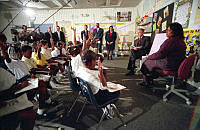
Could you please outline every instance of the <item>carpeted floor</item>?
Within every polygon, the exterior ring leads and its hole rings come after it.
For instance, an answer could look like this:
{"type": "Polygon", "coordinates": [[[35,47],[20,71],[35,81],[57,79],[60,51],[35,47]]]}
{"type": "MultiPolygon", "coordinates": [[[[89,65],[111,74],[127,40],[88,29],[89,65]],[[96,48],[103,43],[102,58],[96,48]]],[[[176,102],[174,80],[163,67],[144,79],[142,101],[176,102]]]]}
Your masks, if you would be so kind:
{"type": "MultiPolygon", "coordinates": [[[[170,81],[165,78],[156,79],[155,84],[152,88],[142,88],[136,84],[142,80],[141,74],[130,76],[125,76],[128,61],[128,57],[119,57],[112,60],[104,60],[104,66],[108,67],[108,80],[112,82],[121,84],[127,87],[127,88],[121,91],[120,97],[116,104],[125,121],[127,125],[126,127],[122,126],[120,120],[116,118],[109,120],[104,120],[100,125],[99,129],[104,130],[110,130],[114,129],[125,130],[188,130],[191,124],[195,125],[194,121],[198,121],[200,113],[199,104],[195,104],[198,100],[198,96],[193,95],[189,95],[193,104],[189,105],[185,104],[185,101],[174,95],[170,95],[167,102],[162,102],[162,95],[166,92],[164,84],[170,81]],[[193,113],[194,108],[198,108],[198,110],[193,113]]],[[[75,94],[73,94],[68,84],[59,89],[55,89],[51,90],[52,99],[58,102],[58,106],[50,107],[47,111],[47,117],[43,118],[37,118],[35,129],[46,130],[56,129],[61,128],[68,130],[72,129],[83,130],[91,130],[96,129],[99,119],[100,121],[101,112],[98,112],[92,105],[88,104],[85,108],[78,122],[75,121],[81,108],[83,104],[82,101],[78,101],[78,102],[72,110],[68,116],[67,112],[73,103],[75,94]]],[[[197,124],[196,129],[200,128],[200,124],[195,123],[197,124]]]]}

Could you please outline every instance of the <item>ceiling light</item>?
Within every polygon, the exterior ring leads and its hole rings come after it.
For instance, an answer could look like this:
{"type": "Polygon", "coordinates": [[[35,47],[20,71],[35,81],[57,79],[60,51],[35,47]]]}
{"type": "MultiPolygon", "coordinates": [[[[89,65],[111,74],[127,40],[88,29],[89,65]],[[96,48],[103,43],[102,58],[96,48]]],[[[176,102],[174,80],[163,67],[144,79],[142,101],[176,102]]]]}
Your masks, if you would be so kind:
{"type": "Polygon", "coordinates": [[[33,16],[35,13],[32,9],[28,8],[26,10],[25,8],[25,13],[29,16],[33,16]]]}

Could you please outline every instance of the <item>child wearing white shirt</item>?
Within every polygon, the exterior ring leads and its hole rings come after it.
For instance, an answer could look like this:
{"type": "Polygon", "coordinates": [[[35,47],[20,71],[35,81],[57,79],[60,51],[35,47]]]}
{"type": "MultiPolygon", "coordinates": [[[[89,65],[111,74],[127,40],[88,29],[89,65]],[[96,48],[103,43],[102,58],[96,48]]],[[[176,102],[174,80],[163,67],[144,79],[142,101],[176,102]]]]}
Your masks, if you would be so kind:
{"type": "Polygon", "coordinates": [[[106,89],[108,89],[106,78],[103,73],[103,69],[100,60],[98,62],[98,70],[99,71],[95,70],[96,60],[96,55],[93,51],[89,50],[84,50],[86,51],[83,51],[81,59],[82,59],[83,63],[84,66],[80,66],[76,74],[77,77],[79,77],[88,82],[96,99],[98,103],[98,104],[102,104],[106,102],[112,100],[110,99],[118,98],[120,94],[120,91],[112,92],[110,92],[106,89]]]}
{"type": "Polygon", "coordinates": [[[55,48],[51,53],[52,57],[56,57],[64,55],[62,56],[66,56],[66,51],[63,47],[63,44],[60,42],[58,42],[56,47],[55,48]]]}

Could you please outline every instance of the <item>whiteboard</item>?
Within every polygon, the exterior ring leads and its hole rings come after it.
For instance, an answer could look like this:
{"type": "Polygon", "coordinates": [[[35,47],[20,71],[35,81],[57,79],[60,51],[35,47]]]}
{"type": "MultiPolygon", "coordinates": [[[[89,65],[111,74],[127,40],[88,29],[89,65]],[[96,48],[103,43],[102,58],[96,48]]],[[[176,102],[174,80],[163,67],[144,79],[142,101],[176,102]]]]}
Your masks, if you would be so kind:
{"type": "Polygon", "coordinates": [[[156,34],[151,48],[149,55],[150,55],[157,52],[160,48],[160,47],[167,38],[166,35],[166,33],[158,33],[160,34],[156,34]]]}

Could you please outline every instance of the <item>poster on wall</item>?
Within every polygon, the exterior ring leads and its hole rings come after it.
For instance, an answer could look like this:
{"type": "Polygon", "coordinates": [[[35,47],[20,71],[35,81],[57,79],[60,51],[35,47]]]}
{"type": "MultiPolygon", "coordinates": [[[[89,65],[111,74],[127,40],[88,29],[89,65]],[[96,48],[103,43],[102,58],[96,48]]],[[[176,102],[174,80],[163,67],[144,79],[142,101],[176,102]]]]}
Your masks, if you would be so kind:
{"type": "Polygon", "coordinates": [[[172,23],[173,12],[174,8],[174,3],[171,4],[153,13],[152,29],[152,39],[154,39],[155,33],[162,33],[166,32],[168,25],[172,23]]]}
{"type": "Polygon", "coordinates": [[[155,8],[158,9],[163,7],[163,4],[165,7],[165,4],[170,0],[156,0],[156,4],[155,8]]]}
{"type": "Polygon", "coordinates": [[[72,33],[71,29],[72,23],[71,21],[58,21],[57,20],[56,25],[61,27],[61,31],[63,31],[65,35],[65,38],[66,42],[71,41],[72,41],[72,33]]]}
{"type": "MultiPolygon", "coordinates": [[[[40,32],[44,33],[47,32],[48,27],[51,27],[52,32],[54,32],[53,24],[42,24],[40,27],[40,32]]],[[[41,24],[35,24],[33,25],[34,29],[35,29],[41,24]]]]}
{"type": "Polygon", "coordinates": [[[127,12],[117,12],[117,22],[131,22],[131,11],[127,12]]]}
{"type": "Polygon", "coordinates": [[[174,21],[179,23],[181,24],[183,28],[187,28],[189,24],[190,17],[192,6],[192,4],[193,0],[180,0],[175,4],[177,5],[175,10],[175,14],[174,21]]]}
{"type": "MultiPolygon", "coordinates": [[[[144,0],[144,5],[143,6],[144,12],[151,12],[152,8],[153,10],[156,4],[156,0],[144,0]]],[[[146,16],[150,16],[152,15],[148,15],[146,16]]],[[[152,12],[152,14],[153,14],[153,13],[152,12]]],[[[146,14],[145,13],[145,15],[146,15],[146,14]]]]}
{"type": "Polygon", "coordinates": [[[197,6],[195,18],[194,23],[195,25],[200,23],[200,1],[198,1],[198,5],[197,6]]]}
{"type": "Polygon", "coordinates": [[[200,29],[196,29],[194,30],[188,30],[184,31],[185,42],[187,47],[186,51],[186,55],[188,56],[192,54],[200,54],[200,29]]]}

